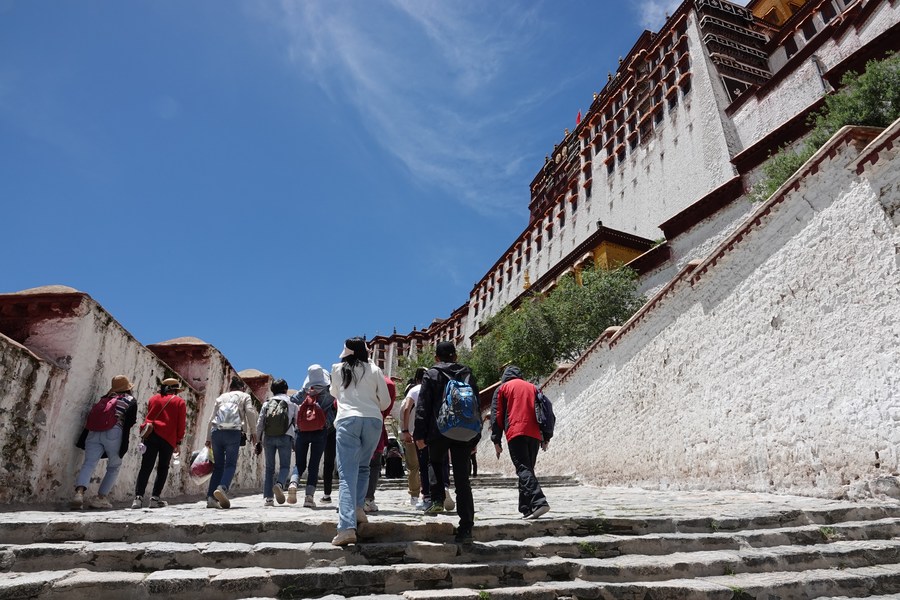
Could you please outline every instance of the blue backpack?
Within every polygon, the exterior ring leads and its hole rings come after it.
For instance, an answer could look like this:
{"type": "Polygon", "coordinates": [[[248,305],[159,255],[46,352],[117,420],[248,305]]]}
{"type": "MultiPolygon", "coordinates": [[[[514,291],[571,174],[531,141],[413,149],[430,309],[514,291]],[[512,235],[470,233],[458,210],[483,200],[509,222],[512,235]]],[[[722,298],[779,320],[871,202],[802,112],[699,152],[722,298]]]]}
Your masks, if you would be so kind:
{"type": "Polygon", "coordinates": [[[552,402],[540,390],[536,388],[535,407],[535,415],[542,435],[543,441],[547,442],[553,437],[556,419],[554,414],[552,402]]]}
{"type": "Polygon", "coordinates": [[[469,441],[475,438],[481,431],[482,427],[479,400],[472,387],[468,382],[469,376],[467,375],[464,381],[457,380],[448,374],[449,380],[445,386],[443,399],[436,419],[439,432],[444,436],[455,441],[469,441]]]}

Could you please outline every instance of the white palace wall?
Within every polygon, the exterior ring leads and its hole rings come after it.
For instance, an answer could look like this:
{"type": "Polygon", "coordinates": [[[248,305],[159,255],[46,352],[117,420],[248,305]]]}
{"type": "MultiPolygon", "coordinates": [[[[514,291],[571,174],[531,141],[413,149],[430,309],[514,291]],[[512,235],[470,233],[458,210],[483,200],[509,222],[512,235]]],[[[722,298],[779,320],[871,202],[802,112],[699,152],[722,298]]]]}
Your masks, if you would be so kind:
{"type": "Polygon", "coordinates": [[[591,483],[687,488],[728,488],[854,497],[870,491],[900,493],[894,477],[900,470],[900,309],[900,233],[896,224],[900,193],[900,177],[894,144],[900,137],[900,124],[896,123],[866,149],[857,175],[858,149],[875,134],[846,127],[770,200],[761,206],[693,271],[688,267],[613,337],[595,346],[567,374],[551,378],[543,388],[556,403],[557,433],[549,452],[539,455],[538,473],[573,473],[591,483]]]}

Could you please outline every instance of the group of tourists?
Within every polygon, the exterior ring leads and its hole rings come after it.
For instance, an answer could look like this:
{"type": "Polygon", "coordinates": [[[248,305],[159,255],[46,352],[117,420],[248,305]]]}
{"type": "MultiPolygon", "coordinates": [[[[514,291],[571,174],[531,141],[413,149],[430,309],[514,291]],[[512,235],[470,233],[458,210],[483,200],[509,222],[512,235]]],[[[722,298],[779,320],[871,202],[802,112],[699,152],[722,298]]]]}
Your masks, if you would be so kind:
{"type": "MultiPolygon", "coordinates": [[[[207,430],[206,446],[214,461],[207,489],[207,508],[230,508],[229,489],[236,472],[240,447],[250,441],[257,455],[264,454],[263,505],[296,504],[301,478],[306,473],[303,507],[314,508],[320,461],[324,462],[322,503],[330,503],[335,463],[339,474],[337,534],[331,543],[340,546],[356,543],[358,526],[368,521],[367,514],[378,510],[373,497],[381,469],[381,456],[390,441],[384,421],[395,403],[395,384],[371,361],[364,338],[349,338],[330,373],[319,365],[310,365],[302,389],[291,396],[284,378],[271,382],[271,393],[258,412],[241,379],[234,376],[227,391],[216,399],[207,430]]],[[[458,363],[455,345],[448,341],[437,343],[434,367],[418,369],[406,389],[401,408],[400,435],[408,468],[409,502],[429,516],[455,510],[460,518],[454,541],[464,544],[472,541],[475,511],[470,476],[475,449],[481,438],[482,424],[478,388],[470,368],[458,363]],[[451,467],[457,502],[448,493],[451,467]]],[[[546,450],[552,433],[552,407],[534,385],[524,380],[516,366],[507,366],[491,403],[491,438],[499,458],[504,434],[518,478],[519,511],[525,519],[539,518],[550,509],[534,472],[539,449],[546,450]]],[[[101,458],[107,458],[107,468],[96,496],[86,502],[89,508],[112,508],[107,496],[116,481],[123,456],[128,451],[130,431],[137,421],[137,403],[132,394],[133,386],[126,376],[115,376],[109,391],[91,408],[79,445],[85,449],[85,460],[77,476],[72,508],[83,508],[89,480],[101,458]]],[[[167,506],[161,496],[170,465],[186,431],[186,407],[179,380],[170,377],[161,382],[159,393],[149,399],[146,417],[140,427],[142,460],[131,508],[143,508],[146,485],[155,466],[156,477],[148,505],[151,509],[167,506]]]]}

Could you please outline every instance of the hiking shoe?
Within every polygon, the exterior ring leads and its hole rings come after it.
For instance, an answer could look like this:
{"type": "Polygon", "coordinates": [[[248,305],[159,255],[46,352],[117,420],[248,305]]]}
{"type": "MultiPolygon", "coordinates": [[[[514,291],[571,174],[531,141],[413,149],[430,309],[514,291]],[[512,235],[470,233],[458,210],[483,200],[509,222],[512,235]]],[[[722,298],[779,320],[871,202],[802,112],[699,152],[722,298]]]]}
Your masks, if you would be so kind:
{"type": "Polygon", "coordinates": [[[356,530],[354,529],[347,529],[338,532],[336,536],[332,539],[332,544],[336,546],[343,546],[357,543],[356,530]]]}
{"type": "Polygon", "coordinates": [[[219,504],[222,509],[226,509],[230,508],[230,501],[223,486],[219,486],[214,492],[214,497],[218,500],[219,504]]]}
{"type": "Polygon", "coordinates": [[[320,500],[321,503],[331,503],[332,501],[331,496],[329,495],[323,495],[320,500]]]}
{"type": "Polygon", "coordinates": [[[443,506],[446,511],[453,511],[455,508],[455,503],[450,495],[448,494],[444,501],[443,506]]]}
{"type": "Polygon", "coordinates": [[[149,504],[149,508],[162,508],[168,505],[167,501],[162,500],[156,496],[151,496],[149,504]]]}
{"type": "Polygon", "coordinates": [[[435,515],[440,514],[445,512],[444,503],[436,501],[432,501],[429,507],[424,510],[424,515],[435,515]]]}
{"type": "Polygon", "coordinates": [[[297,483],[291,482],[288,487],[287,502],[289,504],[295,504],[297,501],[297,492],[298,488],[297,483]]]}
{"type": "Polygon", "coordinates": [[[316,504],[312,495],[307,495],[306,497],[305,495],[305,500],[303,506],[307,508],[316,508],[316,504]]]}
{"type": "Polygon", "coordinates": [[[206,508],[211,509],[216,509],[220,508],[218,501],[212,496],[208,496],[207,499],[206,508]]]}
{"type": "Polygon", "coordinates": [[[285,504],[285,493],[284,495],[282,484],[276,483],[273,488],[274,497],[278,504],[285,504]]]}
{"type": "Polygon", "coordinates": [[[368,519],[364,509],[360,507],[356,507],[355,511],[356,515],[357,524],[368,523],[368,519]]]}
{"type": "Polygon", "coordinates": [[[131,509],[142,509],[143,507],[143,500],[142,496],[135,496],[131,505],[131,509]]]}
{"type": "Polygon", "coordinates": [[[366,500],[364,506],[364,512],[369,513],[374,513],[379,511],[378,507],[374,501],[375,500],[366,500]]]}
{"type": "Polygon", "coordinates": [[[469,544],[473,543],[473,536],[471,531],[467,530],[458,530],[454,538],[454,542],[458,544],[469,544]]]}
{"type": "Polygon", "coordinates": [[[112,509],[113,506],[109,500],[105,497],[98,496],[93,498],[88,502],[87,507],[93,509],[112,509]]]}
{"type": "Polygon", "coordinates": [[[83,508],[84,500],[84,492],[77,489],[70,503],[71,509],[79,510],[83,508]]]}
{"type": "Polygon", "coordinates": [[[415,509],[423,511],[428,508],[431,504],[430,498],[425,497],[427,498],[423,498],[415,504],[415,509]]]}
{"type": "Polygon", "coordinates": [[[536,519],[543,515],[547,513],[550,509],[549,505],[542,505],[537,508],[526,516],[522,518],[531,520],[536,519]]]}
{"type": "Polygon", "coordinates": [[[265,498],[264,501],[264,507],[268,508],[273,507],[274,507],[274,500],[271,498],[265,498]]]}

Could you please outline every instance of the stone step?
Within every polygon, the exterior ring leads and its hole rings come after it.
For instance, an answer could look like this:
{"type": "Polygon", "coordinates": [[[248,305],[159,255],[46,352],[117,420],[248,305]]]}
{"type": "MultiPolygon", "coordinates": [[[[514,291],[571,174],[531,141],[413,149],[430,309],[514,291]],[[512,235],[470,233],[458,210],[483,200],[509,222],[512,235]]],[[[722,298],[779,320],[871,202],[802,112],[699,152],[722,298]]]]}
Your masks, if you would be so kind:
{"type": "MultiPolygon", "coordinates": [[[[660,556],[632,555],[603,559],[570,559],[555,557],[493,562],[374,565],[353,565],[353,551],[335,549],[334,558],[341,552],[347,553],[347,561],[333,560],[335,566],[294,568],[234,567],[225,566],[174,569],[164,564],[155,565],[151,573],[117,570],[59,569],[22,573],[6,573],[0,580],[0,598],[13,597],[53,598],[67,594],[97,599],[129,588],[132,598],[148,596],[180,598],[202,593],[213,593],[224,599],[244,596],[250,592],[283,597],[317,597],[329,592],[349,596],[370,593],[398,594],[409,590],[483,587],[495,590],[497,594],[526,585],[546,586],[548,582],[567,582],[590,589],[591,582],[604,589],[615,584],[648,590],[655,581],[663,591],[683,581],[701,582],[716,586],[746,589],[750,586],[766,587],[755,575],[770,575],[769,584],[792,585],[805,573],[842,573],[878,565],[890,565],[892,587],[883,586],[875,591],[900,592],[900,540],[840,541],[812,546],[789,546],[731,551],[684,552],[660,556]],[[780,579],[770,577],[776,572],[780,579]]],[[[210,551],[233,556],[243,548],[216,546],[210,551]]],[[[127,554],[117,564],[130,562],[127,554]]],[[[544,587],[543,593],[558,593],[544,587]]],[[[822,592],[834,593],[823,586],[822,592]]]]}
{"type": "Polygon", "coordinates": [[[766,572],[693,579],[675,579],[651,582],[608,583],[579,581],[555,582],[539,582],[526,586],[494,588],[463,588],[407,591],[402,595],[407,600],[554,600],[565,598],[576,600],[630,600],[641,599],[664,600],[813,600],[837,593],[849,598],[894,598],[900,597],[900,564],[882,564],[864,567],[841,569],[825,569],[795,572],[766,572]]]}
{"type": "MultiPolygon", "coordinates": [[[[75,541],[139,542],[160,541],[186,543],[240,540],[244,543],[330,541],[335,532],[336,514],[330,509],[309,510],[287,505],[267,511],[261,518],[242,516],[241,510],[213,511],[202,509],[199,503],[154,510],[56,513],[32,512],[17,513],[17,519],[0,521],[0,539],[9,544],[75,541]]],[[[525,521],[514,517],[481,519],[476,512],[475,536],[477,540],[521,540],[543,536],[584,536],[606,534],[634,536],[694,533],[708,534],[759,531],[761,536],[785,527],[814,526],[806,533],[814,539],[840,527],[843,522],[900,518],[900,507],[862,505],[851,507],[782,511],[769,514],[718,519],[663,516],[611,517],[553,517],[553,512],[539,520],[525,521]]],[[[434,517],[426,517],[411,509],[385,510],[370,516],[370,521],[361,532],[366,538],[384,541],[449,541],[457,516],[450,513],[434,517]]],[[[785,537],[784,543],[796,543],[785,537]]]]}
{"type": "MultiPolygon", "coordinates": [[[[454,563],[521,560],[542,557],[579,558],[610,558],[629,555],[656,556],[677,553],[724,551],[781,546],[809,546],[832,542],[889,539],[900,535],[900,519],[884,519],[875,521],[838,524],[831,527],[810,526],[746,532],[698,534],[652,534],[641,536],[594,535],[580,536],[533,537],[522,540],[487,541],[473,545],[464,552],[457,552],[457,544],[449,543],[451,532],[450,527],[425,527],[428,532],[444,538],[438,542],[421,541],[365,542],[352,547],[352,554],[325,541],[311,542],[261,542],[256,544],[221,542],[101,542],[77,541],[12,545],[0,545],[0,571],[33,571],[83,568],[95,570],[113,569],[124,560],[135,571],[204,567],[223,568],[239,567],[248,564],[268,568],[299,568],[309,566],[334,566],[338,563],[380,565],[404,563],[450,562],[454,563]]],[[[360,535],[369,536],[369,525],[360,529],[360,535]]],[[[486,539],[486,533],[479,532],[478,539],[486,539]]]]}

